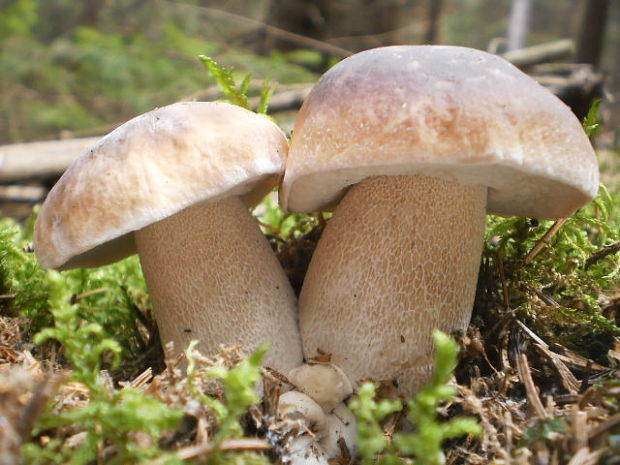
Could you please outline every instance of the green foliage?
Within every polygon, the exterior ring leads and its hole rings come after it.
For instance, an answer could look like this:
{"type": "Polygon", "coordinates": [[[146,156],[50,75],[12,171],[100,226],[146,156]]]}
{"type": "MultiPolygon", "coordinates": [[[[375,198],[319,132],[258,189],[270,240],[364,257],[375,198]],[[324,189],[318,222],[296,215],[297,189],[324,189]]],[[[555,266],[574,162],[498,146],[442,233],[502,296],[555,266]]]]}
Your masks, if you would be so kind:
{"type": "Polygon", "coordinates": [[[8,6],[0,7],[0,42],[10,37],[26,37],[30,35],[32,29],[36,24],[38,20],[37,4],[37,0],[19,0],[11,2],[8,6]]]}
{"type": "Polygon", "coordinates": [[[536,328],[537,332],[548,335],[557,341],[579,351],[592,358],[596,358],[600,353],[600,346],[589,343],[592,338],[598,338],[601,342],[620,334],[620,328],[611,320],[602,315],[598,296],[615,287],[614,281],[620,270],[620,257],[616,253],[593,261],[594,253],[620,240],[620,231],[615,216],[615,202],[605,187],[601,185],[598,197],[589,205],[581,209],[565,222],[530,263],[525,263],[526,256],[538,244],[553,225],[551,221],[532,222],[524,218],[503,218],[490,216],[488,220],[485,255],[496,264],[498,253],[502,255],[512,308],[536,328]]]}
{"type": "Polygon", "coordinates": [[[48,283],[33,254],[23,251],[29,241],[23,230],[13,220],[5,219],[0,222],[0,294],[15,294],[15,299],[11,301],[9,310],[13,309],[34,321],[31,324],[38,328],[51,325],[48,301],[49,290],[48,283]]]}
{"type": "Polygon", "coordinates": [[[596,99],[593,103],[589,109],[587,114],[583,122],[583,126],[586,133],[592,141],[596,136],[596,134],[601,127],[600,117],[599,113],[602,99],[596,99]]]}
{"type": "Polygon", "coordinates": [[[392,463],[393,460],[397,460],[389,442],[383,433],[383,429],[381,423],[387,416],[402,409],[402,403],[398,400],[392,400],[384,399],[378,402],[375,399],[375,384],[366,382],[359,388],[358,397],[350,403],[350,407],[356,416],[358,433],[357,434],[358,445],[362,461],[362,465],[370,465],[375,463],[375,457],[387,450],[387,454],[382,457],[378,463],[382,464],[387,463],[392,463]]]}
{"type": "MultiPolygon", "coordinates": [[[[276,200],[269,196],[264,199],[260,205],[260,212],[258,219],[263,227],[263,231],[268,234],[276,233],[279,238],[286,241],[290,239],[299,237],[304,234],[309,233],[319,222],[319,214],[308,214],[285,212],[276,200]]],[[[328,213],[323,213],[323,218],[328,218],[332,215],[328,213]]]]}
{"type": "Polygon", "coordinates": [[[271,85],[268,81],[264,81],[261,89],[259,101],[256,112],[260,114],[267,114],[268,110],[269,102],[271,99],[275,90],[275,86],[271,85]]]}
{"type": "MultiPolygon", "coordinates": [[[[249,89],[252,79],[252,74],[246,74],[239,85],[235,85],[234,72],[233,68],[227,69],[222,67],[211,58],[204,55],[200,55],[200,59],[213,78],[224,95],[228,98],[230,103],[237,105],[252,111],[248,98],[249,89]]],[[[269,101],[273,93],[274,89],[268,81],[264,81],[260,94],[259,102],[256,111],[260,114],[267,114],[269,101]]]]}
{"type": "Polygon", "coordinates": [[[115,464],[144,463],[161,454],[160,449],[155,445],[164,431],[174,429],[183,413],[169,408],[159,401],[138,390],[127,388],[117,391],[105,386],[100,378],[101,360],[105,352],[113,353],[117,362],[122,348],[117,342],[105,336],[103,329],[98,323],[85,323],[79,318],[77,306],[70,304],[71,294],[63,277],[55,271],[46,271],[45,276],[49,291],[48,303],[54,320],[54,325],[39,332],[34,339],[37,345],[54,338],[63,346],[64,354],[72,369],[71,380],[81,383],[87,388],[89,402],[86,406],[46,415],[39,421],[38,430],[63,426],[75,427],[87,432],[84,440],[76,450],[55,442],[43,448],[31,443],[26,446],[24,452],[26,463],[47,463],[50,457],[61,458],[61,463],[77,465],[90,463],[104,444],[113,444],[118,451],[108,463],[115,464]],[[131,432],[140,431],[150,437],[150,446],[141,446],[131,438],[131,432]]]}
{"type": "Polygon", "coordinates": [[[535,424],[527,429],[519,439],[519,446],[524,447],[528,447],[533,445],[537,442],[551,440],[555,439],[559,434],[564,432],[569,428],[564,418],[557,417],[555,418],[546,418],[538,419],[535,424]]]}
{"type": "Polygon", "coordinates": [[[416,465],[439,465],[444,463],[444,457],[441,448],[442,444],[445,440],[459,437],[466,435],[480,435],[482,431],[476,420],[471,418],[457,418],[445,423],[439,423],[437,417],[437,409],[441,403],[448,401],[456,395],[456,389],[449,384],[454,370],[457,364],[458,347],[455,341],[445,334],[436,330],[433,334],[436,352],[435,361],[435,370],[431,381],[417,394],[408,403],[408,418],[417,425],[417,431],[410,434],[398,434],[394,436],[394,445],[404,454],[416,456],[416,465]]]}
{"type": "MultiPolygon", "coordinates": [[[[230,454],[224,454],[220,449],[221,444],[227,439],[242,436],[243,431],[238,419],[246,413],[249,407],[259,402],[255,387],[260,378],[263,357],[269,348],[268,344],[262,345],[235,367],[228,369],[222,366],[215,366],[199,372],[196,367],[193,355],[194,348],[198,341],[192,341],[186,352],[188,363],[187,374],[190,393],[213,411],[217,419],[217,432],[213,441],[213,449],[209,456],[209,463],[214,464],[220,464],[229,463],[230,454]],[[226,400],[225,404],[200,392],[195,382],[201,377],[218,379],[222,383],[226,400]]],[[[249,454],[245,457],[249,460],[254,454],[249,454]]]]}
{"type": "MultiPolygon", "coordinates": [[[[131,358],[140,353],[145,343],[138,327],[136,313],[148,306],[148,297],[138,258],[134,256],[109,266],[93,269],[77,269],[63,273],[71,297],[99,290],[95,294],[79,299],[75,308],[79,317],[89,323],[95,323],[101,327],[105,336],[116,340],[121,345],[123,358],[131,358]]],[[[15,294],[15,299],[3,303],[8,307],[4,310],[28,318],[30,332],[34,333],[52,325],[52,310],[50,306],[53,291],[49,274],[40,268],[34,254],[25,251],[32,238],[32,232],[37,208],[25,229],[21,228],[14,221],[7,219],[0,221],[0,294],[15,294]]]]}
{"type": "MultiPolygon", "coordinates": [[[[83,20],[88,16],[88,2],[77,3],[66,0],[0,0],[0,122],[0,143],[57,137],[61,130],[106,132],[110,126],[157,107],[192,97],[206,85],[204,71],[195,58],[201,53],[233,65],[238,69],[280,82],[312,82],[317,76],[303,67],[289,62],[284,55],[276,52],[263,56],[244,51],[221,41],[204,26],[204,22],[191,15],[170,14],[183,6],[173,5],[154,9],[144,2],[112,2],[100,7],[95,23],[83,20]]],[[[264,88],[258,110],[265,113],[272,86],[264,88]]]]}
{"type": "Polygon", "coordinates": [[[233,70],[224,68],[220,66],[211,58],[204,55],[200,55],[199,58],[216,82],[223,94],[229,98],[231,103],[247,109],[251,109],[248,102],[247,94],[251,80],[251,75],[246,75],[239,86],[237,86],[233,77],[233,70]]]}
{"type": "Polygon", "coordinates": [[[408,410],[407,417],[416,427],[415,432],[395,434],[392,443],[385,439],[380,422],[393,412],[399,411],[402,407],[399,401],[383,400],[379,402],[374,401],[375,389],[371,383],[365,383],[360,389],[358,398],[350,404],[357,418],[359,447],[363,465],[375,463],[382,465],[394,465],[402,463],[400,457],[413,457],[413,463],[417,465],[440,465],[445,462],[442,445],[445,440],[466,435],[481,435],[481,427],[474,418],[458,418],[445,422],[440,422],[437,415],[437,408],[443,403],[451,400],[456,394],[455,388],[449,384],[453,371],[457,364],[458,346],[450,337],[436,330],[433,335],[435,343],[435,372],[429,384],[407,402],[408,410]]]}
{"type": "Polygon", "coordinates": [[[101,357],[105,351],[110,351],[114,356],[114,361],[117,365],[120,360],[121,347],[117,342],[104,336],[102,327],[96,323],[91,323],[83,325],[78,316],[78,306],[70,304],[71,295],[68,290],[64,279],[57,271],[49,270],[44,274],[48,284],[49,295],[48,301],[54,321],[54,326],[46,328],[35,335],[34,340],[35,344],[41,344],[49,339],[55,339],[63,345],[66,358],[71,364],[73,371],[72,375],[75,380],[84,384],[91,390],[95,390],[100,386],[97,376],[101,368],[101,357]]]}

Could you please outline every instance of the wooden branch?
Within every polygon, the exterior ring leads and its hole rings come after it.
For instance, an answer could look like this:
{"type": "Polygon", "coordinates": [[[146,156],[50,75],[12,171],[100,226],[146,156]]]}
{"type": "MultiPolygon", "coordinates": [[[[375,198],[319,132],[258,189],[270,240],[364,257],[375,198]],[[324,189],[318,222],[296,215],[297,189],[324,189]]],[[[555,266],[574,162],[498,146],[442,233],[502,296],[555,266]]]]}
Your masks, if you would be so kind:
{"type": "Polygon", "coordinates": [[[52,177],[61,174],[73,160],[86,151],[98,141],[101,137],[83,138],[25,143],[0,146],[0,182],[12,182],[26,179],[52,177]]]}
{"type": "Polygon", "coordinates": [[[587,269],[595,263],[609,255],[614,254],[620,251],[620,242],[615,242],[615,243],[604,246],[603,248],[595,252],[586,260],[585,267],[587,269]]]}
{"type": "MultiPolygon", "coordinates": [[[[299,88],[282,91],[274,94],[269,103],[269,112],[270,114],[298,109],[302,104],[304,100],[309,93],[313,86],[313,84],[309,84],[298,87],[299,88]]],[[[259,102],[259,97],[253,97],[249,99],[249,103],[255,110],[259,102]]]]}
{"type": "MultiPolygon", "coordinates": [[[[84,137],[72,139],[65,139],[7,145],[0,146],[0,183],[9,183],[30,179],[38,179],[52,177],[61,175],[70,163],[93,146],[102,136],[95,137],[84,137]]],[[[298,109],[311,89],[313,84],[303,84],[294,86],[285,86],[282,92],[275,93],[271,99],[269,109],[271,113],[275,113],[298,109]]],[[[254,109],[258,105],[259,97],[251,97],[248,102],[254,109]]],[[[113,130],[119,124],[115,124],[110,126],[113,130]]]]}
{"type": "Polygon", "coordinates": [[[524,353],[519,353],[517,359],[517,369],[519,378],[525,388],[528,401],[534,412],[539,419],[549,418],[549,416],[545,410],[532,377],[527,358],[524,353]]]}
{"type": "MultiPolygon", "coordinates": [[[[76,139],[65,139],[50,141],[17,144],[0,146],[0,184],[31,179],[39,179],[60,176],[71,162],[95,144],[101,137],[81,137],[76,139]]],[[[573,51],[573,43],[569,40],[562,40],[519,50],[501,55],[519,67],[528,67],[570,55],[573,51]]],[[[274,94],[270,103],[270,113],[274,113],[298,109],[312,87],[312,83],[297,85],[282,86],[280,91],[274,94]]],[[[551,76],[534,76],[562,98],[562,94],[582,84],[572,78],[561,82],[551,76]]],[[[217,98],[217,89],[214,85],[203,94],[195,94],[189,99],[204,98],[209,99],[217,98]]],[[[115,124],[97,129],[97,131],[108,132],[119,125],[115,124]]],[[[330,51],[337,55],[338,50],[343,57],[350,53],[341,49],[330,51]]],[[[258,98],[251,98],[250,103],[254,108],[257,104],[258,98]]],[[[67,134],[92,135],[91,130],[87,133],[76,133],[67,131],[67,134]]],[[[253,24],[258,22],[244,18],[253,24]]]]}
{"type": "Polygon", "coordinates": [[[551,239],[558,231],[564,224],[569,218],[563,218],[556,221],[545,234],[535,245],[527,255],[524,260],[524,264],[529,264],[538,254],[542,249],[548,246],[551,239]]]}
{"type": "Polygon", "coordinates": [[[25,185],[0,185],[0,201],[7,201],[11,202],[32,204],[41,201],[45,196],[48,190],[41,186],[25,185]]]}
{"type": "Polygon", "coordinates": [[[504,53],[501,56],[512,63],[516,66],[522,68],[526,68],[535,65],[563,59],[571,57],[574,53],[574,44],[572,40],[568,39],[555,41],[541,44],[525,48],[504,53]]]}
{"type": "Polygon", "coordinates": [[[283,41],[297,45],[303,48],[307,48],[338,57],[343,58],[350,56],[354,53],[349,50],[315,39],[295,33],[264,23],[261,21],[215,8],[209,7],[186,4],[175,1],[164,1],[164,3],[181,8],[191,9],[198,13],[202,12],[207,15],[219,18],[265,31],[268,34],[283,41]]]}
{"type": "Polygon", "coordinates": [[[607,23],[612,23],[608,19],[611,2],[610,0],[586,0],[582,14],[576,56],[577,63],[589,63],[598,69],[602,53],[607,23]]]}

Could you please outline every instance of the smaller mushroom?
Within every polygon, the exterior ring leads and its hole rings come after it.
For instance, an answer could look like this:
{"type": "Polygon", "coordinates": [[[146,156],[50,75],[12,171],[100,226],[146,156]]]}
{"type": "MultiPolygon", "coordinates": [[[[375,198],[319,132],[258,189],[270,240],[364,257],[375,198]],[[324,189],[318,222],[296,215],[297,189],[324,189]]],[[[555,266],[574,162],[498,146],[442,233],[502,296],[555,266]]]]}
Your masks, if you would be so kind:
{"type": "Polygon", "coordinates": [[[296,300],[292,289],[278,261],[248,208],[254,205],[273,188],[282,170],[288,147],[284,134],[270,119],[233,105],[209,102],[184,102],[161,108],[137,117],[117,128],[72,164],[48,195],[37,221],[35,231],[35,250],[42,267],[63,269],[106,265],[138,251],[155,310],[163,344],[173,340],[177,350],[181,350],[193,339],[200,339],[202,352],[217,352],[220,345],[239,344],[250,350],[265,342],[270,342],[272,347],[264,362],[285,373],[301,363],[301,347],[296,318],[296,300]]]}
{"type": "Polygon", "coordinates": [[[278,410],[279,417],[286,423],[288,431],[296,435],[289,441],[287,458],[291,465],[306,465],[311,464],[328,465],[329,460],[340,455],[342,450],[340,443],[343,439],[346,447],[352,456],[355,452],[356,425],[354,416],[342,402],[336,406],[331,414],[327,414],[315,400],[303,393],[296,391],[290,391],[281,395],[279,399],[278,410]]]}
{"type": "Polygon", "coordinates": [[[330,412],[353,392],[352,384],[343,371],[336,365],[329,363],[316,363],[304,364],[290,371],[289,378],[298,389],[309,396],[321,406],[325,412],[330,412]]]}
{"type": "Polygon", "coordinates": [[[290,421],[299,421],[311,432],[316,434],[319,439],[323,437],[327,428],[327,419],[324,411],[312,398],[305,394],[297,391],[289,391],[279,396],[278,407],[278,412],[281,417],[290,421]]]}
{"type": "Polygon", "coordinates": [[[343,439],[350,456],[355,456],[357,449],[356,441],[357,431],[355,414],[342,402],[337,405],[327,417],[327,434],[323,440],[322,445],[329,457],[335,457],[340,455],[342,451],[340,443],[343,439]]]}

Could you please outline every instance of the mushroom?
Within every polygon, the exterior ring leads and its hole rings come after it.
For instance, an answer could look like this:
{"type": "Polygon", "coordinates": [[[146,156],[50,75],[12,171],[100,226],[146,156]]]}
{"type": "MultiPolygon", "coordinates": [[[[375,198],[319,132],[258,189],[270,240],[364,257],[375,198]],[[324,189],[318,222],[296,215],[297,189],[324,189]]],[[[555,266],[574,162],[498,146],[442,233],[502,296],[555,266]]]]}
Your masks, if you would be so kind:
{"type": "Polygon", "coordinates": [[[342,450],[339,443],[343,440],[351,455],[355,455],[356,422],[353,414],[342,402],[329,414],[311,397],[301,392],[295,391],[290,391],[280,395],[278,403],[278,415],[286,424],[285,432],[293,434],[288,444],[288,460],[292,465],[323,464],[327,465],[331,459],[340,455],[342,450]]]}
{"type": "Polygon", "coordinates": [[[305,364],[291,370],[288,377],[296,388],[309,396],[320,405],[325,412],[329,413],[347,397],[353,392],[352,384],[348,378],[340,368],[330,363],[326,363],[312,362],[314,363],[305,364]]]}
{"type": "Polygon", "coordinates": [[[296,303],[293,291],[278,261],[248,208],[258,202],[276,184],[287,153],[287,141],[280,129],[268,118],[236,106],[222,103],[185,102],[164,107],[137,117],[119,127],[73,163],[51,191],[42,207],[35,229],[35,250],[42,267],[63,269],[99,266],[113,262],[138,251],[163,342],[173,341],[177,350],[183,350],[191,339],[199,339],[203,352],[216,352],[221,344],[239,344],[250,350],[266,341],[273,345],[264,362],[285,372],[301,363],[301,348],[296,318],[296,303]]]}
{"type": "Polygon", "coordinates": [[[364,51],[342,61],[323,75],[304,102],[295,124],[280,195],[281,204],[289,211],[304,212],[336,208],[311,259],[299,300],[303,352],[308,359],[320,351],[331,354],[331,361],[341,367],[352,381],[367,377],[394,382],[408,396],[427,381],[432,369],[432,329],[437,328],[447,332],[465,329],[470,319],[481,257],[486,211],[502,215],[521,215],[548,219],[566,217],[595,196],[598,188],[598,170],[595,154],[578,120],[559,99],[502,58],[469,48],[442,46],[395,46],[364,51]]]}

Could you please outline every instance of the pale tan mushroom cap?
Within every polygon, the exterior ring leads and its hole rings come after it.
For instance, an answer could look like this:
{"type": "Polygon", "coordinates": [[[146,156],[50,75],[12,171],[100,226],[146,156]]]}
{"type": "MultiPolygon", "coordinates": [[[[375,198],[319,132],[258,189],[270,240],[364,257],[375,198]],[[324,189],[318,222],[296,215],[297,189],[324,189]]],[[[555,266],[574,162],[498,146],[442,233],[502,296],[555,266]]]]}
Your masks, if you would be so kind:
{"type": "Polygon", "coordinates": [[[330,363],[313,363],[299,366],[289,372],[289,378],[300,391],[308,395],[323,408],[326,412],[330,412],[340,403],[353,392],[352,384],[340,367],[330,363]]]}
{"type": "Polygon", "coordinates": [[[98,266],[109,263],[135,252],[133,232],[176,213],[191,205],[204,201],[214,201],[228,195],[241,195],[248,206],[256,203],[275,185],[283,168],[288,146],[282,131],[268,118],[226,103],[186,102],[166,106],[137,117],[119,127],[73,163],[50,192],[41,210],[35,229],[35,248],[38,260],[44,268],[71,268],[79,266],[98,266]]]}
{"type": "Polygon", "coordinates": [[[371,176],[417,174],[441,178],[466,184],[488,185],[488,210],[493,213],[548,218],[564,217],[592,199],[597,194],[599,174],[595,154],[579,122],[566,105],[539,84],[502,58],[470,48],[443,46],[394,46],[365,51],[343,60],[322,77],[306,99],[296,121],[280,196],[282,205],[288,210],[308,212],[328,208],[338,202],[347,187],[371,176]]]}

